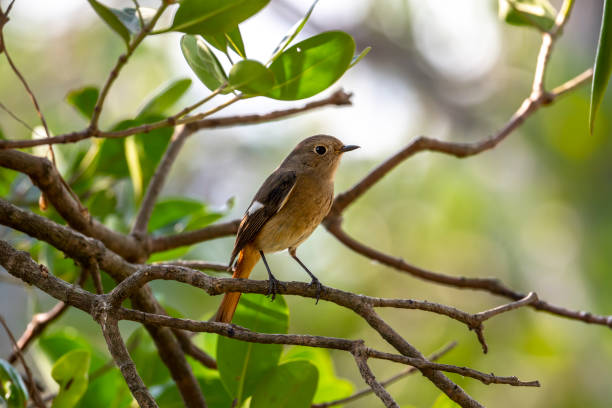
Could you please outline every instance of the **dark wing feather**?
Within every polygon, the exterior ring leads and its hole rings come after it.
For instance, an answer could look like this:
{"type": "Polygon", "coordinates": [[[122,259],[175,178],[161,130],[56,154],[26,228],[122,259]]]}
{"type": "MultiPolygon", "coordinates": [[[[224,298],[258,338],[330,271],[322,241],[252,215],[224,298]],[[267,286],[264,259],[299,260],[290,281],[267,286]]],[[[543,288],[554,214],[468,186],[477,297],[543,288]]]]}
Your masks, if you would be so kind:
{"type": "Polygon", "coordinates": [[[230,268],[235,258],[243,247],[254,240],[257,234],[268,220],[280,210],[285,203],[295,185],[297,177],[294,171],[281,170],[279,169],[270,175],[265,181],[256,194],[242,220],[240,224],[230,262],[230,268]],[[255,202],[259,202],[262,206],[254,211],[249,212],[255,202]]]}

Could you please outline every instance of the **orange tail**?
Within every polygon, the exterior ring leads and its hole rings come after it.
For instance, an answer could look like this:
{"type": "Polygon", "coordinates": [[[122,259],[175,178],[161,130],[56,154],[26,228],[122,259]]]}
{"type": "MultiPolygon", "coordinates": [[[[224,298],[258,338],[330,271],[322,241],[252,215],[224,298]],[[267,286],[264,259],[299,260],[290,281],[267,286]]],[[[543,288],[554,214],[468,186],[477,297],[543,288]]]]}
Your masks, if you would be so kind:
{"type": "MultiPolygon", "coordinates": [[[[259,261],[260,255],[258,251],[250,245],[246,245],[240,252],[232,278],[248,278],[256,263],[259,261]]],[[[219,322],[230,323],[232,319],[240,298],[241,294],[240,292],[229,292],[225,294],[220,306],[213,320],[219,322]]]]}

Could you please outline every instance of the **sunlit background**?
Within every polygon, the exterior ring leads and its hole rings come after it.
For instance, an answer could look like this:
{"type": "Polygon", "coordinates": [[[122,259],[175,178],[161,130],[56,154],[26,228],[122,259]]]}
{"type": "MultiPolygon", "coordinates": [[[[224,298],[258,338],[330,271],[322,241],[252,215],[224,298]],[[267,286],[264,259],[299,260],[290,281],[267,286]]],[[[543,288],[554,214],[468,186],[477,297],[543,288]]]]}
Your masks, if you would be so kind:
{"type": "MultiPolygon", "coordinates": [[[[345,212],[345,228],[358,240],[424,268],[456,276],[497,277],[521,292],[535,291],[542,299],[573,309],[612,315],[612,97],[605,100],[594,135],[588,133],[588,89],[587,85],[541,110],[493,151],[464,160],[423,152],[394,170],[345,212]]],[[[301,138],[322,132],[363,148],[345,156],[336,180],[336,191],[343,191],[363,177],[368,171],[419,135],[455,141],[474,141],[488,136],[500,128],[529,93],[540,40],[537,30],[507,25],[497,18],[497,1],[467,0],[321,0],[299,39],[330,29],[341,29],[354,36],[359,50],[372,45],[372,52],[335,85],[353,93],[353,107],[327,108],[282,121],[253,126],[201,131],[189,139],[172,172],[163,195],[193,197],[227,212],[226,221],[240,216],[261,183],[301,138]]],[[[418,311],[381,310],[381,314],[410,342],[427,355],[454,339],[460,344],[441,361],[542,383],[542,389],[483,384],[451,374],[451,378],[487,407],[609,407],[612,403],[612,330],[523,309],[499,316],[484,325],[490,351],[484,356],[474,334],[455,321],[418,311]]],[[[87,85],[101,85],[124,47],[120,38],[108,29],[84,1],[17,0],[5,33],[7,46],[37,95],[54,135],[84,128],[85,122],[64,100],[67,91],[87,85]]],[[[300,248],[301,258],[325,285],[374,296],[425,299],[476,312],[504,303],[504,299],[481,292],[454,289],[424,282],[352,253],[321,227],[300,248]]],[[[121,74],[108,99],[101,126],[134,116],[145,97],[172,79],[188,77],[195,81],[183,102],[185,106],[209,93],[191,72],[179,49],[179,33],[147,38],[121,74]]],[[[579,1],[554,52],[546,84],[550,89],[592,65],[603,1],[579,1]]],[[[290,297],[290,332],[365,339],[370,346],[391,351],[372,329],[354,315],[333,304],[290,297]]],[[[248,56],[265,61],[285,32],[306,12],[311,1],[275,1],[241,26],[248,56]]],[[[34,289],[0,281],[0,308],[16,335],[22,332],[33,313],[47,310],[55,301],[34,289]]],[[[190,318],[208,318],[220,300],[195,289],[168,282],[157,282],[152,285],[161,300],[190,318]]],[[[0,62],[0,101],[33,126],[38,120],[25,93],[5,62],[0,62]]],[[[430,407],[440,392],[418,374],[388,388],[401,406],[430,407]]],[[[228,238],[198,245],[181,257],[227,262],[234,239],[228,238]]],[[[71,309],[55,326],[72,326],[103,348],[103,340],[95,323],[87,315],[71,309]]],[[[261,113],[296,105],[259,97],[239,102],[220,114],[261,113]]],[[[268,257],[272,269],[281,280],[309,280],[285,252],[268,257]]],[[[359,390],[365,386],[349,354],[332,353],[338,374],[351,380],[359,390]]],[[[0,127],[8,138],[30,138],[31,132],[0,110],[0,127]]],[[[378,379],[387,378],[403,368],[393,363],[371,361],[378,379]]],[[[40,371],[48,372],[48,364],[34,346],[29,355],[40,371]]],[[[372,395],[346,406],[369,407],[381,405],[372,395]]],[[[10,349],[5,335],[0,335],[0,356],[6,357],[10,349]]],[[[131,1],[106,1],[111,7],[131,7],[131,1]]],[[[257,265],[253,278],[265,279],[263,265],[257,265]]],[[[141,5],[155,7],[159,2],[142,0],[141,5]]],[[[135,326],[125,325],[126,334],[135,326]]]]}

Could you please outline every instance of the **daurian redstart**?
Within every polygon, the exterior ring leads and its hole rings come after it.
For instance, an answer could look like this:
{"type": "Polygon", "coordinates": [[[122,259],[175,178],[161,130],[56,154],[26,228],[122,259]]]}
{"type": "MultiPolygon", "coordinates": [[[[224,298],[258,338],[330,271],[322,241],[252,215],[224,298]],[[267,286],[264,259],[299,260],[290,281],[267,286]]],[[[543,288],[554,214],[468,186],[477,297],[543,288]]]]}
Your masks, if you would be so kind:
{"type": "MultiPolygon", "coordinates": [[[[299,143],[280,165],[264,182],[256,194],[241,221],[230,260],[229,267],[237,260],[233,274],[233,278],[248,278],[255,265],[261,257],[267,270],[269,279],[269,293],[273,299],[278,290],[279,281],[272,274],[263,253],[282,251],[287,248],[292,257],[302,266],[312,279],[311,285],[317,285],[317,298],[321,288],[320,282],[296,256],[296,249],[314,230],[329,212],[333,199],[333,186],[334,176],[342,154],[359,147],[352,145],[345,145],[335,137],[323,135],[316,135],[308,138],[299,143]]],[[[231,322],[241,294],[237,292],[230,292],[225,294],[214,320],[222,322],[231,322]]]]}

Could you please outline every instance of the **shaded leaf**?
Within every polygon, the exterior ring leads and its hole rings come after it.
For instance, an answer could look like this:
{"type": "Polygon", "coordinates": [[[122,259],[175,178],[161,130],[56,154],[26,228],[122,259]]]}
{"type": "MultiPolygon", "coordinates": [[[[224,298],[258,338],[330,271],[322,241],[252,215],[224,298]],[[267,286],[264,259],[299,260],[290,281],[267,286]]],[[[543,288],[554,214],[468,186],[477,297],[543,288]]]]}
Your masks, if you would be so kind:
{"type": "Polygon", "coordinates": [[[161,91],[157,91],[143,106],[136,117],[139,118],[148,115],[162,115],[168,111],[185,93],[189,88],[192,82],[190,78],[184,78],[172,82],[164,86],[161,91]]]}
{"type": "Polygon", "coordinates": [[[89,86],[83,88],[77,89],[69,92],[66,96],[67,102],[71,105],[88,120],[90,120],[93,114],[94,109],[99,95],[99,90],[95,87],[89,86]]]}
{"type": "Polygon", "coordinates": [[[248,95],[258,95],[266,93],[274,84],[274,73],[259,62],[254,60],[242,60],[235,64],[232,68],[229,75],[229,84],[231,88],[238,90],[248,95]]]}
{"type": "Polygon", "coordinates": [[[88,383],[88,374],[90,363],[90,352],[86,350],[74,350],[69,352],[56,361],[51,371],[51,375],[60,387],[57,396],[53,399],[52,408],[70,408],[76,405],[87,389],[88,383]]]}
{"type": "Polygon", "coordinates": [[[551,29],[554,24],[556,16],[556,12],[553,6],[546,0],[499,0],[499,9],[498,11],[500,18],[509,24],[535,27],[542,31],[547,31],[551,29]]]}
{"type": "Polygon", "coordinates": [[[350,396],[354,391],[354,385],[349,381],[336,376],[332,360],[329,351],[325,349],[299,346],[293,346],[281,358],[282,363],[298,360],[305,360],[310,362],[317,368],[319,375],[319,382],[314,396],[313,403],[321,403],[341,399],[350,396]]]}
{"type": "Polygon", "coordinates": [[[266,408],[270,407],[281,408],[306,408],[310,407],[317,387],[318,379],[318,372],[316,366],[305,360],[297,360],[283,364],[268,372],[259,384],[253,395],[250,406],[252,408],[266,408]]]}
{"type": "Polygon", "coordinates": [[[228,46],[243,58],[246,58],[246,54],[242,37],[238,25],[227,33],[204,34],[203,37],[208,43],[217,49],[224,53],[227,53],[228,46]]]}
{"type": "Polygon", "coordinates": [[[314,9],[319,0],[315,0],[311,5],[304,17],[294,24],[294,25],[283,37],[280,42],[274,50],[270,59],[270,62],[274,61],[286,48],[300,32],[308,20],[314,9]]]}
{"type": "MultiPolygon", "coordinates": [[[[141,22],[136,8],[113,9],[109,9],[114,13],[123,25],[133,34],[138,34],[141,30],[141,22]]],[[[154,8],[140,7],[139,10],[142,17],[144,24],[149,23],[152,19],[156,12],[154,8]]]]}
{"type": "Polygon", "coordinates": [[[175,15],[171,29],[189,34],[205,34],[226,33],[230,31],[240,23],[256,13],[264,7],[270,0],[210,0],[206,1],[196,0],[183,0],[180,5],[175,15]]]}
{"type": "MultiPolygon", "coordinates": [[[[217,375],[217,376],[206,377],[198,376],[197,379],[199,385],[206,398],[206,403],[208,408],[227,408],[232,406],[232,400],[217,375]]],[[[174,382],[169,382],[155,390],[154,396],[160,408],[183,408],[184,404],[177,387],[174,382]]]]}
{"type": "MultiPolygon", "coordinates": [[[[217,359],[219,372],[221,380],[231,396],[239,399],[239,404],[255,391],[259,382],[267,371],[276,367],[282,351],[282,345],[249,343],[219,336],[217,344],[217,359]]],[[[255,331],[267,333],[287,333],[288,327],[288,308],[282,296],[277,296],[274,302],[261,295],[249,294],[243,294],[241,298],[232,322],[255,331]]]]}
{"type": "Polygon", "coordinates": [[[227,81],[227,77],[221,65],[216,57],[208,47],[203,40],[192,35],[184,35],[181,39],[181,49],[188,64],[196,75],[208,89],[215,90],[227,81]]]}
{"type": "Polygon", "coordinates": [[[610,0],[605,0],[599,39],[595,61],[592,85],[590,106],[589,119],[591,133],[593,133],[595,117],[600,106],[612,72],[612,5],[610,0]]]}
{"type": "Polygon", "coordinates": [[[348,68],[354,54],[355,46],[353,38],[346,33],[339,31],[330,31],[315,36],[298,43],[282,53],[269,67],[275,76],[275,86],[265,95],[274,99],[289,100],[295,100],[310,97],[324,90],[338,80],[348,68]]]}
{"type": "Polygon", "coordinates": [[[170,372],[160,358],[159,353],[154,343],[149,334],[144,327],[138,327],[128,338],[126,343],[130,344],[135,343],[138,345],[132,350],[130,354],[136,366],[144,369],[139,369],[139,373],[143,381],[147,387],[164,384],[171,379],[170,372]]]}
{"type": "Polygon", "coordinates": [[[110,8],[102,4],[95,0],[88,0],[93,9],[104,22],[123,39],[127,46],[129,45],[130,39],[130,32],[122,22],[119,18],[116,13],[121,11],[114,9],[110,8]]]}
{"type": "Polygon", "coordinates": [[[224,34],[230,47],[242,58],[246,58],[246,53],[245,49],[244,44],[240,30],[238,26],[224,34]]]}
{"type": "Polygon", "coordinates": [[[24,408],[29,397],[27,389],[20,375],[15,368],[6,361],[0,358],[0,402],[6,403],[7,408],[24,408]]]}

